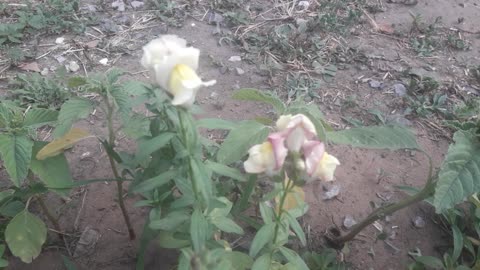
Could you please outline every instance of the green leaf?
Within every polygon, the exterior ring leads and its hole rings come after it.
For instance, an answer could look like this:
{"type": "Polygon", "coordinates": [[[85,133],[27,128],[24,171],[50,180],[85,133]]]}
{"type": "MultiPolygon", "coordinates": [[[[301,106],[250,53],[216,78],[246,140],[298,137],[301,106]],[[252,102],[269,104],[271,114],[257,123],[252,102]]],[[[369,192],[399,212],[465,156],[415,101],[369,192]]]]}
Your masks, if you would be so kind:
{"type": "Polygon", "coordinates": [[[40,254],[42,246],[46,239],[47,233],[47,228],[42,220],[28,212],[26,209],[15,216],[8,224],[5,231],[5,239],[12,254],[20,258],[24,263],[29,263],[40,254]]]}
{"type": "Polygon", "coordinates": [[[123,127],[122,129],[125,134],[131,138],[136,139],[138,139],[145,136],[151,136],[150,127],[150,122],[149,118],[143,115],[136,113],[129,117],[128,121],[124,121],[123,127]]]}
{"type": "Polygon", "coordinates": [[[257,184],[257,177],[255,174],[251,174],[253,175],[248,176],[248,180],[245,187],[244,186],[243,191],[240,198],[233,208],[232,212],[234,215],[241,212],[245,210],[249,207],[249,200],[257,184]]]}
{"type": "Polygon", "coordinates": [[[453,244],[454,249],[452,255],[452,260],[455,261],[459,258],[463,249],[463,245],[464,241],[463,239],[463,235],[459,228],[455,225],[452,226],[453,239],[454,245],[453,244]]]}
{"type": "Polygon", "coordinates": [[[27,175],[29,168],[31,159],[31,155],[33,143],[26,135],[20,135],[16,136],[12,135],[0,134],[0,153],[5,167],[10,177],[14,184],[18,187],[20,186],[27,175]]]}
{"type": "Polygon", "coordinates": [[[443,262],[438,258],[431,256],[419,256],[415,258],[416,261],[430,267],[437,269],[443,269],[443,262]]]}
{"type": "Polygon", "coordinates": [[[285,110],[285,106],[284,104],[279,98],[269,94],[262,92],[256,89],[246,88],[244,89],[236,90],[232,97],[237,100],[258,101],[263,102],[272,105],[275,110],[276,110],[277,114],[282,114],[285,110]]]}
{"type": "Polygon", "coordinates": [[[327,136],[330,142],[337,144],[346,144],[354,147],[358,147],[374,149],[388,149],[392,150],[403,149],[417,149],[418,147],[414,134],[406,128],[395,126],[372,126],[370,127],[363,127],[353,128],[346,130],[330,132],[327,132],[327,136]]]}
{"type": "Polygon", "coordinates": [[[200,252],[205,245],[205,244],[208,237],[208,223],[202,212],[197,208],[196,208],[193,213],[191,218],[190,231],[193,247],[196,252],[200,252]]]}
{"type": "Polygon", "coordinates": [[[6,248],[6,246],[2,244],[0,244],[0,268],[3,268],[8,266],[8,261],[6,260],[1,258],[3,255],[6,248]]]}
{"type": "Polygon", "coordinates": [[[261,143],[266,139],[269,133],[269,128],[255,121],[242,121],[235,129],[231,130],[218,151],[217,156],[217,161],[223,164],[227,165],[232,163],[241,159],[246,155],[248,151],[253,145],[261,143]]]}
{"type": "Polygon", "coordinates": [[[68,195],[70,189],[61,189],[55,190],[55,188],[60,188],[72,185],[73,181],[70,171],[67,159],[66,159],[64,154],[59,154],[55,156],[47,158],[43,160],[39,160],[35,158],[36,154],[49,142],[45,142],[35,141],[33,147],[31,165],[31,169],[40,179],[40,180],[46,184],[48,188],[54,188],[52,189],[61,195],[68,195]]]}
{"type": "Polygon", "coordinates": [[[301,270],[309,270],[308,266],[305,263],[301,257],[294,251],[285,247],[282,246],[278,248],[282,254],[287,260],[288,261],[296,266],[296,269],[301,270]]]}
{"type": "Polygon", "coordinates": [[[274,213],[272,208],[267,206],[265,202],[260,202],[259,205],[261,216],[265,224],[272,223],[274,219],[274,213]]]}
{"type": "Polygon", "coordinates": [[[233,266],[233,270],[246,270],[251,268],[253,264],[253,260],[251,257],[244,253],[236,251],[231,251],[233,252],[226,252],[223,256],[226,260],[230,261],[231,265],[233,266]]]}
{"type": "Polygon", "coordinates": [[[173,232],[165,231],[161,231],[157,239],[158,242],[160,247],[170,249],[178,249],[190,246],[191,242],[188,240],[175,238],[175,233],[173,232]]]}
{"type": "Polygon", "coordinates": [[[63,255],[60,256],[62,256],[62,260],[64,265],[67,270],[77,270],[77,269],[74,263],[67,257],[63,255]]]}
{"type": "Polygon", "coordinates": [[[208,160],[207,160],[205,164],[207,167],[215,173],[219,175],[225,176],[239,181],[242,182],[246,182],[247,180],[245,175],[241,173],[238,169],[229,167],[225,165],[208,160]]]}
{"type": "Polygon", "coordinates": [[[130,120],[128,116],[131,110],[131,107],[130,102],[131,98],[125,93],[121,87],[113,87],[110,93],[111,97],[112,96],[119,113],[123,122],[126,122],[130,120]]]}
{"type": "Polygon", "coordinates": [[[215,118],[205,118],[198,120],[196,123],[197,127],[203,128],[214,129],[230,130],[236,128],[237,124],[233,122],[221,119],[215,118]]]}
{"type": "Polygon", "coordinates": [[[154,239],[156,238],[159,233],[158,231],[152,230],[149,226],[150,220],[147,216],[147,219],[144,225],[142,233],[140,237],[138,251],[137,250],[136,270],[143,270],[144,266],[145,252],[147,248],[149,243],[154,239]]]}
{"type": "Polygon", "coordinates": [[[175,170],[170,170],[165,172],[164,172],[159,175],[141,182],[133,188],[132,192],[138,193],[142,193],[150,191],[156,188],[158,188],[166,184],[176,176],[178,172],[175,170]]]}
{"type": "Polygon", "coordinates": [[[476,136],[467,132],[459,131],[454,134],[454,143],[450,145],[447,153],[438,175],[438,180],[434,196],[434,203],[437,213],[442,212],[465,200],[469,196],[480,191],[480,142],[476,136]]]}
{"type": "Polygon", "coordinates": [[[26,114],[23,125],[27,127],[30,127],[34,128],[49,124],[57,120],[58,116],[58,111],[46,109],[38,108],[34,108],[29,110],[26,114]]]}
{"type": "Polygon", "coordinates": [[[292,229],[297,236],[301,242],[303,246],[306,246],[306,237],[304,232],[301,226],[297,220],[297,219],[293,217],[290,213],[287,212],[286,215],[290,225],[292,229]]]}
{"type": "Polygon", "coordinates": [[[138,143],[138,149],[137,147],[136,157],[135,157],[137,161],[142,161],[150,156],[151,154],[165,146],[172,139],[175,134],[176,133],[165,132],[153,138],[140,140],[138,143]]]}
{"type": "Polygon", "coordinates": [[[192,174],[192,178],[197,188],[200,192],[204,200],[207,204],[209,203],[213,192],[213,188],[211,179],[211,175],[208,174],[206,166],[203,162],[193,157],[188,160],[190,160],[190,167],[192,174]]]}
{"type": "Polygon", "coordinates": [[[13,217],[15,216],[23,210],[25,209],[25,204],[18,200],[13,200],[15,201],[12,201],[0,206],[0,215],[8,217],[13,217]]]}
{"type": "Polygon", "coordinates": [[[129,95],[135,96],[139,96],[147,93],[148,91],[148,85],[140,81],[134,80],[130,80],[132,81],[127,81],[123,83],[122,82],[123,91],[129,95]]]}
{"type": "Polygon", "coordinates": [[[67,82],[67,86],[70,88],[74,88],[85,85],[87,82],[86,78],[84,77],[74,76],[76,77],[73,77],[69,78],[67,82]]]}
{"type": "Polygon", "coordinates": [[[273,240],[274,233],[275,223],[269,223],[260,228],[254,238],[252,242],[249,254],[251,257],[255,257],[262,248],[268,243],[273,240]]]}
{"type": "Polygon", "coordinates": [[[150,223],[150,228],[159,230],[174,231],[181,225],[191,217],[186,211],[175,211],[169,213],[163,218],[159,220],[152,220],[150,223]]]}
{"type": "Polygon", "coordinates": [[[61,108],[59,113],[57,125],[53,133],[54,139],[62,136],[70,130],[74,122],[80,119],[86,118],[90,113],[93,109],[93,105],[90,100],[82,98],[72,98],[64,103],[61,108]]]}
{"type": "Polygon", "coordinates": [[[270,270],[271,268],[271,258],[270,253],[266,253],[264,254],[255,260],[251,269],[252,270],[270,270]]]}
{"type": "Polygon", "coordinates": [[[229,218],[220,216],[215,218],[211,219],[211,223],[216,226],[216,227],[222,231],[229,233],[241,234],[245,234],[244,233],[243,229],[232,220],[229,218]]]}

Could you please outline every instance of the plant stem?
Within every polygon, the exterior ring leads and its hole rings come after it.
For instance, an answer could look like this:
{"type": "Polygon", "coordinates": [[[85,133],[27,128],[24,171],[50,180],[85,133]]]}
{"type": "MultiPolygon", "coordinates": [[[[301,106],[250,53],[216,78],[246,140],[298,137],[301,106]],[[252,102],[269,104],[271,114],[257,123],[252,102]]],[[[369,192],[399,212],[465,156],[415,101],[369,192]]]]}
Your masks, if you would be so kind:
{"type": "MultiPolygon", "coordinates": [[[[135,233],[132,227],[129,216],[124,203],[123,196],[123,181],[116,181],[117,185],[117,196],[119,205],[127,227],[130,240],[135,240],[135,233]]],[[[113,149],[115,145],[115,132],[113,128],[113,112],[114,110],[113,105],[110,104],[107,97],[105,95],[104,99],[107,106],[107,123],[109,136],[108,145],[113,149]]],[[[116,163],[112,156],[108,154],[110,164],[115,178],[118,179],[122,179],[117,169],[116,163]]],[[[110,152],[106,149],[108,153],[110,152]]]]}
{"type": "Polygon", "coordinates": [[[431,196],[434,192],[436,184],[433,180],[433,168],[432,161],[429,155],[422,151],[428,158],[429,166],[428,178],[425,185],[421,191],[398,202],[378,208],[363,220],[352,227],[350,231],[347,234],[334,237],[327,235],[327,240],[329,240],[333,246],[339,248],[343,247],[344,243],[351,240],[360,232],[366,227],[371,224],[377,220],[393,213],[404,208],[416,203],[424,200],[431,196]]]}
{"type": "MultiPolygon", "coordinates": [[[[60,226],[57,220],[50,211],[46,205],[43,199],[39,196],[37,196],[37,200],[42,210],[47,218],[52,224],[55,230],[59,232],[61,232],[62,231],[60,226]]],[[[63,238],[63,235],[61,234],[58,235],[62,238],[63,238]]]]}
{"type": "Polygon", "coordinates": [[[279,227],[280,227],[281,219],[283,211],[284,203],[287,195],[288,195],[290,187],[290,183],[292,183],[292,188],[294,183],[294,182],[290,180],[289,180],[286,185],[284,183],[284,191],[280,200],[279,208],[278,212],[279,211],[278,215],[276,215],[276,222],[274,232],[273,244],[275,244],[277,239],[279,227]]]}

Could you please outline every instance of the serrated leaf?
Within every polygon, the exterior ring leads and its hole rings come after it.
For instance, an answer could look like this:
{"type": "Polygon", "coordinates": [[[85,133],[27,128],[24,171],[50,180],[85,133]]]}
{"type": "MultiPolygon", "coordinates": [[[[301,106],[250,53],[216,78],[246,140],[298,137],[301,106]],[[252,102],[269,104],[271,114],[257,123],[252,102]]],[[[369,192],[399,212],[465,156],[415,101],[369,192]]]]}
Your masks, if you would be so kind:
{"type": "Polygon", "coordinates": [[[227,233],[244,234],[244,233],[243,229],[232,220],[229,218],[220,216],[215,218],[211,219],[211,223],[217,227],[219,229],[227,233]]]}
{"type": "MultiPolygon", "coordinates": [[[[36,159],[37,153],[47,145],[47,142],[35,141],[32,152],[31,169],[40,179],[43,182],[50,188],[65,187],[70,186],[73,182],[69,167],[67,160],[63,154],[59,154],[52,157],[41,160],[36,159]]],[[[61,195],[68,195],[70,190],[68,189],[57,190],[53,189],[53,190],[61,195]]]]}
{"type": "Polygon", "coordinates": [[[128,116],[131,110],[130,100],[131,98],[125,93],[121,87],[113,87],[110,93],[111,97],[112,96],[117,108],[123,122],[129,121],[130,120],[128,116]]]}
{"type": "Polygon", "coordinates": [[[273,239],[274,233],[275,223],[268,223],[270,224],[266,224],[260,228],[257,232],[252,242],[250,249],[249,254],[251,257],[255,257],[262,248],[273,239]]]}
{"type": "Polygon", "coordinates": [[[69,132],[62,136],[45,145],[36,155],[36,159],[41,160],[48,158],[53,157],[62,153],[67,149],[71,148],[73,145],[86,138],[90,136],[88,132],[78,128],[72,128],[69,132]]]}
{"type": "Polygon", "coordinates": [[[190,232],[191,237],[194,250],[198,252],[204,247],[208,236],[208,224],[206,219],[203,215],[202,210],[201,212],[198,208],[196,209],[195,209],[191,217],[190,232]]]}
{"type": "Polygon", "coordinates": [[[160,187],[166,184],[171,180],[177,175],[177,171],[175,170],[171,170],[160,174],[160,175],[154,177],[143,181],[141,182],[133,188],[132,192],[141,193],[147,192],[160,187]]]}
{"type": "Polygon", "coordinates": [[[54,139],[62,136],[70,130],[74,122],[80,119],[86,118],[90,113],[93,109],[93,104],[88,99],[78,98],[72,98],[64,103],[61,108],[59,113],[57,125],[53,133],[54,139]]]}
{"type": "Polygon", "coordinates": [[[418,147],[414,134],[406,128],[397,126],[372,126],[368,127],[361,127],[338,131],[331,132],[327,132],[327,136],[330,142],[337,144],[346,144],[354,147],[358,147],[374,149],[388,149],[392,150],[405,149],[418,149],[418,147]]]}
{"type": "Polygon", "coordinates": [[[16,186],[20,187],[23,181],[27,175],[30,165],[33,142],[25,135],[13,136],[15,135],[0,134],[0,152],[3,163],[11,179],[16,186]]]}
{"type": "Polygon", "coordinates": [[[20,258],[24,263],[29,263],[40,254],[42,246],[46,239],[47,233],[47,229],[43,221],[25,210],[15,216],[8,224],[5,231],[5,239],[12,254],[20,258]]]}
{"type": "Polygon", "coordinates": [[[242,182],[246,182],[247,180],[245,175],[241,173],[238,169],[229,167],[225,165],[208,160],[207,160],[205,164],[205,165],[215,173],[219,175],[225,176],[239,181],[242,182]]]}
{"type": "Polygon", "coordinates": [[[227,165],[232,163],[241,159],[246,155],[248,151],[253,145],[261,143],[266,139],[269,133],[269,129],[265,126],[257,122],[253,121],[242,121],[236,128],[231,130],[218,151],[217,156],[217,161],[223,164],[227,165]]]}
{"type": "Polygon", "coordinates": [[[136,156],[136,160],[141,161],[149,157],[151,154],[160,149],[168,143],[169,143],[175,134],[173,133],[165,132],[153,138],[140,140],[138,143],[138,146],[136,156]]]}
{"type": "Polygon", "coordinates": [[[87,82],[86,78],[85,77],[81,77],[75,76],[77,77],[72,77],[68,79],[67,86],[70,88],[74,88],[85,85],[87,82]]]}
{"type": "Polygon", "coordinates": [[[136,96],[142,95],[147,93],[148,91],[148,85],[140,81],[135,80],[131,80],[124,83],[122,83],[122,85],[123,91],[129,95],[136,96]]]}
{"type": "Polygon", "coordinates": [[[182,224],[189,219],[190,219],[191,215],[185,211],[175,211],[169,213],[163,218],[159,220],[152,220],[150,223],[150,228],[159,230],[174,231],[182,224]]]}
{"type": "Polygon", "coordinates": [[[459,131],[454,134],[454,143],[450,145],[447,153],[438,175],[438,179],[434,196],[434,205],[438,214],[450,208],[463,201],[469,196],[480,191],[480,142],[476,136],[467,132],[459,131]]]}
{"type": "Polygon", "coordinates": [[[261,92],[256,89],[246,88],[244,89],[236,90],[232,97],[239,100],[258,101],[266,103],[272,105],[277,112],[278,114],[282,114],[285,110],[285,106],[284,104],[279,98],[272,95],[261,92]]]}
{"type": "Polygon", "coordinates": [[[28,111],[25,116],[23,124],[24,126],[34,128],[42,126],[53,122],[57,120],[58,116],[58,111],[40,108],[35,108],[28,110],[28,111]]]}
{"type": "Polygon", "coordinates": [[[130,116],[128,120],[124,121],[122,130],[125,134],[126,135],[134,139],[138,139],[145,136],[151,136],[150,127],[150,122],[149,118],[143,115],[139,114],[132,114],[134,115],[130,116]]]}
{"type": "Polygon", "coordinates": [[[230,130],[236,127],[237,124],[233,122],[221,119],[213,118],[204,118],[197,121],[196,122],[197,127],[204,128],[213,129],[217,129],[230,130]]]}

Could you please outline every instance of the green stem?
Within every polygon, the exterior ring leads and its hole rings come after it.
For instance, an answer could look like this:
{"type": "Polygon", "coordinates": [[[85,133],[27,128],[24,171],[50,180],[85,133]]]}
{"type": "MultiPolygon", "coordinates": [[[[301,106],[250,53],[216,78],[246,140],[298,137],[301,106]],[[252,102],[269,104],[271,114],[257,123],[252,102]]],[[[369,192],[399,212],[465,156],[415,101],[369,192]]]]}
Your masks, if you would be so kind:
{"type": "MultiPolygon", "coordinates": [[[[117,196],[119,205],[127,227],[130,240],[134,240],[136,236],[132,226],[130,220],[128,213],[126,209],[123,197],[123,181],[117,181],[117,196]]],[[[113,112],[114,110],[113,105],[109,104],[108,97],[103,97],[107,107],[107,124],[108,128],[109,138],[108,142],[110,147],[113,149],[115,145],[115,132],[113,126],[113,112]]],[[[118,171],[115,161],[111,155],[108,155],[109,160],[115,179],[122,179],[118,171]]]]}
{"type": "Polygon", "coordinates": [[[432,161],[429,155],[422,151],[428,158],[429,164],[429,169],[428,178],[425,185],[422,190],[414,195],[408,197],[396,203],[384,206],[379,208],[374,211],[368,216],[363,220],[352,227],[350,231],[346,234],[335,237],[327,236],[328,240],[334,245],[332,246],[340,248],[347,242],[353,239],[360,232],[366,227],[379,219],[384,217],[418,202],[420,202],[428,198],[433,195],[435,188],[436,183],[433,180],[433,168],[432,161]]]}
{"type": "MultiPolygon", "coordinates": [[[[177,109],[177,114],[179,119],[180,129],[182,136],[184,147],[189,151],[187,152],[191,153],[191,149],[189,149],[189,144],[185,129],[183,118],[182,113],[181,115],[180,109],[177,109]]],[[[189,169],[190,179],[195,198],[195,199],[198,203],[199,200],[198,195],[198,189],[196,181],[194,180],[194,176],[191,164],[191,160],[189,160],[189,169]]]]}
{"type": "Polygon", "coordinates": [[[290,183],[292,183],[292,187],[294,186],[294,182],[290,180],[289,180],[285,186],[285,184],[281,184],[284,186],[284,191],[280,200],[279,208],[278,212],[279,211],[278,215],[276,215],[276,221],[274,232],[273,244],[275,244],[278,236],[278,232],[279,228],[280,228],[282,215],[284,211],[283,209],[286,197],[288,194],[290,190],[290,183]]]}

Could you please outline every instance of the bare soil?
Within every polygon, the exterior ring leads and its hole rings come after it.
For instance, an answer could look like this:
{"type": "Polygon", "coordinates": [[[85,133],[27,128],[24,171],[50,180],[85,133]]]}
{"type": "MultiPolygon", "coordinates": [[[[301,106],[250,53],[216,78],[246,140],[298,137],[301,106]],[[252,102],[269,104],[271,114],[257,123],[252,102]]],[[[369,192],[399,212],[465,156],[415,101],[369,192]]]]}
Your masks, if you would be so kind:
{"type": "MultiPolygon", "coordinates": [[[[480,23],[480,2],[476,0],[418,0],[417,5],[407,5],[380,0],[373,2],[385,10],[372,16],[377,23],[391,25],[397,34],[384,34],[373,31],[367,19],[355,28],[356,34],[345,37],[345,43],[368,56],[368,63],[353,62],[337,72],[334,81],[313,90],[321,97],[314,100],[334,128],[344,128],[349,126],[341,117],[354,117],[368,122],[373,120],[366,110],[376,108],[388,116],[395,117],[404,105],[391,88],[396,81],[390,74],[399,69],[414,68],[446,84],[454,86],[441,89],[452,98],[469,84],[464,72],[466,66],[479,63],[480,41],[478,32],[480,23]],[[456,51],[445,47],[437,51],[430,57],[420,57],[411,49],[405,37],[413,26],[410,13],[422,15],[423,20],[433,22],[436,17],[442,16],[442,27],[460,29],[457,34],[466,37],[470,44],[470,51],[456,51]],[[371,78],[384,82],[385,88],[381,90],[371,88],[364,78],[371,78]],[[351,97],[355,98],[357,106],[344,107],[341,102],[351,97]]],[[[60,66],[54,57],[81,43],[99,39],[105,51],[91,49],[84,52],[90,56],[88,60],[79,53],[72,52],[63,54],[67,61],[82,59],[79,75],[91,74],[104,71],[111,66],[118,66],[132,73],[134,78],[150,81],[139,62],[142,53],[141,47],[156,36],[167,33],[179,35],[201,50],[200,73],[202,77],[217,80],[217,84],[200,92],[197,101],[203,111],[202,116],[215,117],[234,120],[252,119],[269,113],[270,107],[261,104],[244,102],[230,99],[234,90],[249,87],[277,91],[276,86],[269,78],[261,76],[256,63],[228,62],[231,56],[243,54],[239,47],[224,45],[219,47],[218,36],[213,34],[217,27],[201,20],[203,11],[199,10],[185,20],[181,28],[168,27],[157,20],[143,22],[147,13],[129,10],[123,13],[113,10],[107,0],[104,6],[108,9],[101,18],[116,18],[126,16],[130,23],[120,32],[105,36],[89,27],[85,35],[64,35],[66,47],[56,46],[54,40],[59,36],[45,36],[39,43],[51,45],[39,46],[37,55],[49,54],[36,60],[41,69],[60,66]],[[106,56],[109,60],[108,66],[103,66],[97,61],[106,56]],[[225,73],[215,62],[220,61],[229,68],[225,73]],[[237,66],[246,72],[240,76],[235,70],[237,66]],[[135,22],[144,27],[134,28],[135,22]]],[[[341,228],[345,215],[351,215],[358,222],[372,210],[370,202],[383,203],[397,200],[406,196],[394,186],[405,185],[421,187],[427,177],[428,163],[426,158],[419,153],[413,154],[409,151],[387,151],[354,149],[344,146],[331,146],[328,151],[336,156],[342,164],[337,171],[335,184],[341,187],[340,195],[336,199],[324,201],[321,197],[328,185],[317,183],[304,187],[310,208],[302,223],[308,235],[310,249],[319,250],[326,246],[322,236],[328,228],[336,225],[341,228]]],[[[99,183],[75,189],[68,198],[49,197],[48,203],[58,216],[69,246],[67,250],[54,232],[50,232],[43,253],[31,264],[27,265],[14,258],[10,259],[9,269],[65,269],[61,256],[74,252],[76,243],[84,230],[91,227],[101,235],[88,254],[73,259],[78,269],[134,269],[138,241],[129,241],[120,211],[115,199],[116,185],[107,183],[99,183]]],[[[390,219],[378,222],[390,233],[387,242],[375,239],[380,232],[371,225],[339,253],[339,258],[349,263],[351,269],[405,269],[411,261],[407,253],[418,247],[424,255],[441,256],[449,244],[448,235],[437,226],[433,208],[424,202],[413,207],[397,212],[390,219]],[[426,225],[421,228],[414,227],[412,220],[417,217],[424,218],[426,225]]],[[[91,139],[80,143],[67,153],[74,179],[112,178],[106,154],[97,140],[91,139]]],[[[435,167],[440,165],[450,141],[449,132],[440,126],[437,117],[401,119],[416,133],[420,146],[432,156],[435,167]]],[[[158,249],[153,242],[146,254],[146,269],[173,269],[177,260],[175,252],[158,249]]],[[[104,116],[98,111],[76,125],[96,135],[105,135],[104,116]]],[[[137,236],[141,234],[147,209],[133,207],[136,197],[128,196],[127,205],[137,236]]],[[[116,143],[126,150],[134,149],[134,144],[121,136],[116,143]]],[[[3,78],[13,77],[19,70],[14,68],[4,71],[3,78]]],[[[0,172],[0,183],[8,181],[4,172],[0,172]]]]}

